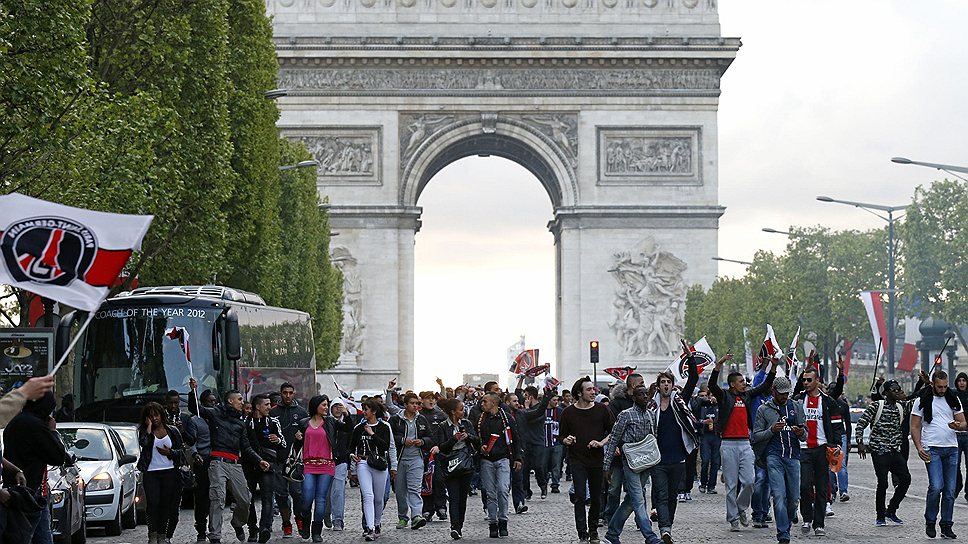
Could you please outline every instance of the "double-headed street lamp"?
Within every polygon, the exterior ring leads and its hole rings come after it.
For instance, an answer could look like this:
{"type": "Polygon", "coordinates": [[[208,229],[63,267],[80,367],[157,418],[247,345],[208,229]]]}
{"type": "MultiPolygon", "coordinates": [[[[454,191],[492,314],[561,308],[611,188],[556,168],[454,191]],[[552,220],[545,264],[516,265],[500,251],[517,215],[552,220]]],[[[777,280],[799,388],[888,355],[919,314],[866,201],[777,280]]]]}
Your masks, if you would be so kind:
{"type": "Polygon", "coordinates": [[[889,239],[888,249],[889,253],[888,290],[889,299],[888,304],[887,329],[888,338],[886,347],[888,379],[893,379],[895,375],[895,332],[896,327],[895,316],[896,293],[895,286],[895,257],[894,224],[901,216],[895,216],[895,212],[903,212],[909,205],[889,206],[834,199],[827,196],[818,196],[817,200],[824,202],[838,203],[852,206],[863,209],[887,222],[889,239]],[[886,212],[886,217],[876,212],[886,212]]]}

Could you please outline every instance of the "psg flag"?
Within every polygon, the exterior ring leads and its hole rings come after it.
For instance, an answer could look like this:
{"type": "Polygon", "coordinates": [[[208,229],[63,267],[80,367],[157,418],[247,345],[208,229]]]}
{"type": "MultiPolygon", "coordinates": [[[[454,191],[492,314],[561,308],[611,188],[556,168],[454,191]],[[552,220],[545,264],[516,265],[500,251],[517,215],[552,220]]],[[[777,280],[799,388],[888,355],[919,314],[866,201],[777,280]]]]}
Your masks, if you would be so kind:
{"type": "Polygon", "coordinates": [[[138,249],[154,217],[105,213],[70,207],[13,193],[0,197],[0,282],[26,290],[78,309],[92,311],[98,308],[132,254],[138,249]]]}
{"type": "Polygon", "coordinates": [[[623,366],[625,367],[613,367],[605,368],[604,371],[605,372],[618,380],[623,381],[627,380],[629,376],[635,371],[637,367],[623,366]]]}
{"type": "Polygon", "coordinates": [[[523,350],[514,360],[509,367],[509,372],[518,375],[525,374],[530,370],[536,367],[538,363],[539,351],[538,349],[523,350]]]}

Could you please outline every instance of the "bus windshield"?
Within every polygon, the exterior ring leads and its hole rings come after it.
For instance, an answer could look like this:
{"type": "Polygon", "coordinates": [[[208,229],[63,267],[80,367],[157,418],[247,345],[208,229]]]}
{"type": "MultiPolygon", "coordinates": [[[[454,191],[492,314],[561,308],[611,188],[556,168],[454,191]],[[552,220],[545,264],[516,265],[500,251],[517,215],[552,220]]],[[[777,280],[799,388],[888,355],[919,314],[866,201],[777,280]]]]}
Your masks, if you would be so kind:
{"type": "Polygon", "coordinates": [[[199,383],[199,388],[218,388],[213,362],[217,349],[216,323],[223,310],[216,308],[208,308],[173,306],[117,307],[98,310],[88,330],[80,355],[75,381],[79,404],[129,397],[149,393],[163,393],[171,389],[184,393],[189,391],[189,358],[193,375],[199,383]]]}

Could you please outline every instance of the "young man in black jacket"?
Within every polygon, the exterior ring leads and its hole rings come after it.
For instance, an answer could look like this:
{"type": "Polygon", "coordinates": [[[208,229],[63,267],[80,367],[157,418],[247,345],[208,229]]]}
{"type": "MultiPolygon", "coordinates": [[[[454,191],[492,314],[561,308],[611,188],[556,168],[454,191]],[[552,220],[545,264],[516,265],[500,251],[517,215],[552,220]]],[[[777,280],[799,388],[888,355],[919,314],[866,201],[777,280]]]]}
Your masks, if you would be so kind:
{"type": "Polygon", "coordinates": [[[410,528],[416,531],[428,522],[422,514],[424,510],[424,501],[421,496],[421,486],[428,453],[434,444],[433,437],[435,433],[434,428],[424,415],[420,414],[421,400],[416,394],[409,392],[403,396],[404,411],[390,417],[389,422],[397,452],[398,464],[394,485],[398,510],[398,529],[410,528]]]}
{"type": "Polygon", "coordinates": [[[264,544],[270,539],[273,516],[273,496],[279,488],[288,446],[283,434],[283,429],[277,418],[270,416],[270,402],[268,396],[260,394],[252,398],[252,415],[246,423],[249,442],[258,454],[273,466],[269,471],[262,471],[255,467],[247,467],[246,475],[250,492],[255,496],[258,487],[261,504],[261,515],[257,521],[254,500],[250,502],[248,523],[250,536],[249,542],[257,541],[264,544]]]}
{"type": "Polygon", "coordinates": [[[237,537],[240,541],[245,539],[244,528],[248,519],[251,497],[241,465],[243,460],[259,467],[263,472],[271,469],[270,463],[262,458],[251,446],[242,416],[242,394],[237,390],[229,390],[224,397],[224,405],[211,408],[198,406],[196,393],[197,383],[193,377],[190,381],[189,410],[194,414],[200,415],[208,425],[211,437],[211,456],[209,464],[210,495],[211,499],[209,521],[209,540],[213,543],[221,543],[222,513],[225,507],[226,490],[230,491],[236,503],[233,512],[231,523],[237,537]]]}
{"type": "MultiPolygon", "coordinates": [[[[278,420],[282,427],[283,437],[288,445],[294,444],[297,440],[296,433],[298,432],[299,422],[309,417],[308,413],[297,401],[294,386],[287,382],[281,385],[279,393],[280,399],[279,404],[271,409],[270,415],[278,420]]],[[[302,530],[303,520],[301,515],[302,503],[301,483],[281,478],[275,499],[280,511],[284,537],[292,536],[292,517],[294,515],[298,530],[302,530]]]]}
{"type": "MultiPolygon", "coordinates": [[[[70,457],[57,431],[55,421],[51,415],[56,407],[56,400],[53,394],[49,392],[37,400],[26,401],[23,411],[6,426],[3,437],[6,446],[4,457],[23,471],[27,487],[35,491],[40,491],[46,483],[45,477],[47,465],[60,466],[70,462],[70,457]]],[[[50,508],[43,508],[35,526],[34,541],[38,541],[38,534],[46,532],[46,538],[41,537],[40,542],[50,541],[50,508]]]]}
{"type": "Polygon", "coordinates": [[[508,508],[512,470],[519,471],[522,466],[521,458],[523,453],[518,437],[518,431],[513,419],[500,406],[500,397],[495,393],[487,393],[480,402],[481,413],[477,420],[472,422],[482,443],[481,462],[481,473],[482,489],[486,491],[489,526],[489,537],[495,538],[508,536],[508,508]]]}

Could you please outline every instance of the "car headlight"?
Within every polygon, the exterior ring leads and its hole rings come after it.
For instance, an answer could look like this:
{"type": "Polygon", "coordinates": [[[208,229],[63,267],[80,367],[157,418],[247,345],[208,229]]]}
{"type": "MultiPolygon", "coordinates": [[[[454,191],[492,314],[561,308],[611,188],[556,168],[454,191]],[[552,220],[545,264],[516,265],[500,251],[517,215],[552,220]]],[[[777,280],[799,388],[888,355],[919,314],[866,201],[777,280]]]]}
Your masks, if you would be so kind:
{"type": "Polygon", "coordinates": [[[103,472],[94,476],[85,487],[86,491],[101,491],[113,489],[113,480],[108,472],[103,472]]]}
{"type": "Polygon", "coordinates": [[[52,490],[50,493],[50,501],[52,505],[57,505],[64,501],[65,493],[63,490],[52,490]]]}

